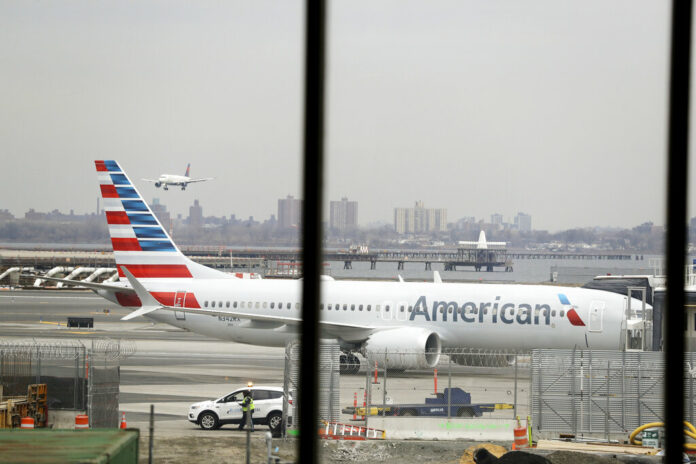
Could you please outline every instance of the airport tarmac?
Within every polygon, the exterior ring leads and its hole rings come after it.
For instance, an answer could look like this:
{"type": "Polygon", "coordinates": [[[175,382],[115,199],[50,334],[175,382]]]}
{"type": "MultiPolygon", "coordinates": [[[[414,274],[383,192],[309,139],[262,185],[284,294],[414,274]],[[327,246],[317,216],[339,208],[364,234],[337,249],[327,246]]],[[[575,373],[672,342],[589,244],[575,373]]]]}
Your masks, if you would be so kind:
{"type": "MultiPolygon", "coordinates": [[[[186,416],[190,403],[219,397],[251,381],[258,385],[283,386],[284,349],[245,345],[212,339],[167,325],[155,324],[144,318],[124,322],[119,319],[130,312],[87,291],[63,290],[0,291],[0,342],[63,340],[78,340],[88,346],[92,339],[125,339],[133,348],[131,355],[120,360],[120,410],[125,412],[129,427],[139,428],[144,439],[148,436],[150,404],[155,406],[155,435],[160,455],[173,454],[163,462],[176,462],[183,450],[175,451],[182,440],[189,443],[192,438],[209,448],[222,439],[229,445],[243,439],[244,434],[231,425],[216,431],[204,431],[187,420],[186,416]],[[94,329],[72,329],[65,326],[68,317],[94,317],[94,329]]],[[[512,402],[514,396],[512,370],[466,368],[452,364],[453,384],[471,392],[475,402],[512,402]]],[[[388,378],[388,394],[402,402],[422,402],[425,396],[432,394],[434,381],[432,372],[424,371],[395,375],[388,378]]],[[[362,396],[369,375],[363,370],[358,375],[341,375],[340,407],[352,406],[355,392],[362,396]]],[[[519,406],[525,408],[528,390],[521,371],[518,388],[519,406]]],[[[293,444],[284,443],[279,452],[289,459],[293,454],[293,444]]],[[[382,382],[371,387],[373,397],[382,400],[382,382]]],[[[263,434],[254,434],[254,446],[264,450],[263,434]]],[[[440,371],[439,389],[448,386],[447,372],[440,371]]],[[[342,455],[354,451],[339,450],[341,445],[321,445],[338,448],[332,451],[342,455]]],[[[461,445],[447,452],[450,457],[461,454],[461,445]]],[[[441,452],[437,462],[449,462],[441,452]]],[[[351,416],[344,416],[342,420],[350,422],[351,416]]],[[[519,414],[526,415],[526,409],[519,409],[519,414]]],[[[415,462],[432,462],[423,458],[415,462]]],[[[512,411],[503,412],[510,416],[512,411]]]]}

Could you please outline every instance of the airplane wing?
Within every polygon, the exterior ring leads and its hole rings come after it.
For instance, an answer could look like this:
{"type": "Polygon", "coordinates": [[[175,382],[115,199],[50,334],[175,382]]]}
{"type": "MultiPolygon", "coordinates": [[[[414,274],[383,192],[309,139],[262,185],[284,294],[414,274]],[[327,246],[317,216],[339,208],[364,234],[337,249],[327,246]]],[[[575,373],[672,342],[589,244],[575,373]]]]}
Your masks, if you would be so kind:
{"type": "Polygon", "coordinates": [[[192,179],[185,182],[188,183],[192,183],[206,181],[210,180],[214,180],[213,176],[208,178],[204,178],[192,179]]]}
{"type": "MultiPolygon", "coordinates": [[[[302,319],[297,317],[263,315],[231,310],[203,308],[187,308],[161,305],[152,309],[147,309],[141,314],[139,309],[121,319],[128,320],[141,315],[146,314],[155,310],[160,310],[180,312],[192,314],[203,314],[211,316],[217,316],[234,317],[259,322],[277,323],[286,325],[295,326],[301,324],[302,319]]],[[[363,341],[379,329],[374,327],[356,324],[321,321],[319,323],[322,331],[329,336],[350,341],[363,341]]],[[[388,327],[392,329],[395,327],[388,327]]]]}
{"type": "Polygon", "coordinates": [[[141,180],[151,182],[158,182],[158,180],[151,179],[141,178],[141,180]]]}
{"type": "MultiPolygon", "coordinates": [[[[285,316],[264,315],[231,309],[191,308],[167,306],[159,303],[131,273],[125,266],[120,266],[143,305],[141,308],[123,317],[122,320],[127,320],[159,310],[173,311],[194,314],[203,314],[211,316],[225,316],[261,322],[273,322],[288,325],[297,325],[303,322],[301,318],[285,316]]],[[[361,341],[366,339],[378,329],[368,326],[355,324],[320,321],[320,325],[327,335],[349,341],[361,341]]]]}

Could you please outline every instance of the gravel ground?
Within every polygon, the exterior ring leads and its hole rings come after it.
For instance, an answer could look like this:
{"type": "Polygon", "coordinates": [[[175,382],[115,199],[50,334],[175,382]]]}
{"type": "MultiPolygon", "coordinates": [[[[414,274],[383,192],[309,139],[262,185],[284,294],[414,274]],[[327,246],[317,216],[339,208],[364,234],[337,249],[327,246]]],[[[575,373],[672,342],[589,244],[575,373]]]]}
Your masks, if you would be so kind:
{"type": "MultiPolygon", "coordinates": [[[[442,464],[459,464],[466,449],[477,443],[461,441],[371,441],[367,442],[347,441],[320,441],[320,462],[330,464],[353,463],[442,464]]],[[[155,439],[154,450],[154,462],[161,463],[217,462],[243,463],[246,459],[246,440],[244,436],[237,435],[218,438],[200,436],[188,439],[163,437],[155,439]]],[[[616,458],[564,451],[555,451],[546,456],[552,464],[604,464],[637,463],[653,463],[660,462],[658,458],[631,457],[616,458]]],[[[296,440],[275,439],[272,443],[275,455],[279,456],[282,462],[296,462],[296,440]]],[[[251,463],[267,463],[267,450],[264,432],[251,435],[251,463]]],[[[148,463],[148,442],[146,437],[141,437],[140,446],[140,463],[148,463]]]]}

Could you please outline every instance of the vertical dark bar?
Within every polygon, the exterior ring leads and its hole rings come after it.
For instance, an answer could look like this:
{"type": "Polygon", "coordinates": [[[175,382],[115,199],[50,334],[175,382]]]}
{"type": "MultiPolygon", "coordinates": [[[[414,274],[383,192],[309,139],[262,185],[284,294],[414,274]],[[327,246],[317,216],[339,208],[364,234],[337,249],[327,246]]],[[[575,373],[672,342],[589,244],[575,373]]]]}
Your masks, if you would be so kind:
{"type": "Polygon", "coordinates": [[[318,356],[319,340],[317,311],[320,298],[320,275],[322,235],[321,230],[321,213],[323,193],[324,91],[325,51],[325,0],[306,0],[306,47],[305,92],[303,226],[302,230],[303,266],[302,297],[302,351],[300,371],[300,439],[299,462],[306,463],[317,462],[316,442],[318,415],[318,356]]]}
{"type": "Polygon", "coordinates": [[[150,405],[149,429],[149,433],[148,456],[148,464],[152,464],[154,456],[153,455],[154,433],[154,404],[150,405]]]}
{"type": "Polygon", "coordinates": [[[667,196],[667,286],[665,312],[665,334],[664,338],[666,369],[665,398],[666,436],[665,462],[681,462],[684,442],[683,431],[684,394],[683,383],[684,349],[684,299],[685,255],[687,213],[687,189],[689,98],[692,0],[674,0],[672,4],[672,24],[669,103],[667,196]]]}

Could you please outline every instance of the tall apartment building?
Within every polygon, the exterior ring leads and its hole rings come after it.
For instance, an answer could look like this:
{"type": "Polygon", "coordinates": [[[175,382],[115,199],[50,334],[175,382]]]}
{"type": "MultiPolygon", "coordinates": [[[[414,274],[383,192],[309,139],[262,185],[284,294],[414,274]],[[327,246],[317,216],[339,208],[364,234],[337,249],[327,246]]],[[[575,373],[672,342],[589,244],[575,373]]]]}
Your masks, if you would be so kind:
{"type": "Polygon", "coordinates": [[[515,216],[514,223],[516,227],[519,231],[528,232],[532,230],[531,222],[532,220],[530,215],[520,212],[515,216]]]}
{"type": "Polygon", "coordinates": [[[402,234],[413,234],[435,232],[442,232],[447,230],[447,210],[443,208],[425,208],[422,201],[416,201],[414,208],[394,208],[394,226],[397,233],[402,234]]]}
{"type": "Polygon", "coordinates": [[[495,213],[491,215],[491,224],[494,225],[502,225],[503,223],[503,215],[498,213],[495,213]]]}
{"type": "Polygon", "coordinates": [[[414,208],[394,208],[394,225],[395,231],[399,234],[414,233],[414,208]]]}
{"type": "Polygon", "coordinates": [[[202,208],[199,203],[199,200],[194,200],[194,205],[189,208],[189,225],[194,228],[203,228],[203,215],[202,208]]]}
{"type": "Polygon", "coordinates": [[[300,226],[302,217],[302,200],[296,199],[292,196],[288,194],[287,198],[278,200],[278,226],[281,228],[291,228],[300,226]]]}
{"type": "Polygon", "coordinates": [[[330,228],[342,232],[352,229],[357,228],[358,222],[358,203],[355,201],[349,201],[345,196],[339,201],[330,201],[330,220],[329,222],[330,228]]]}

